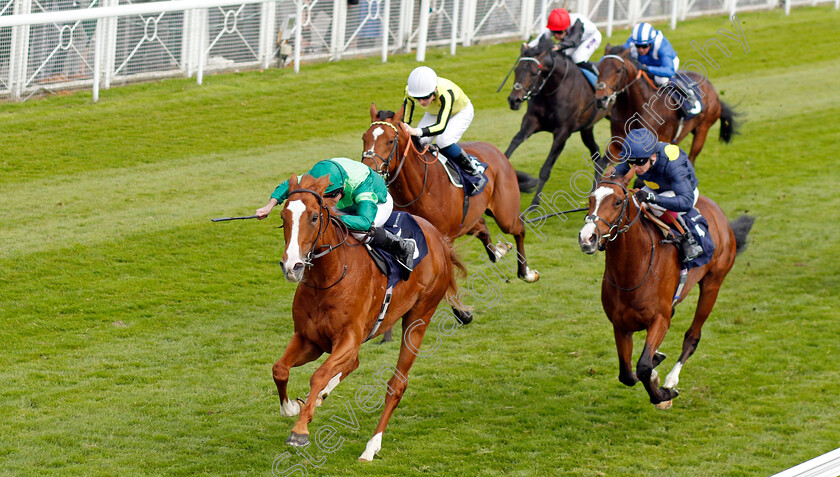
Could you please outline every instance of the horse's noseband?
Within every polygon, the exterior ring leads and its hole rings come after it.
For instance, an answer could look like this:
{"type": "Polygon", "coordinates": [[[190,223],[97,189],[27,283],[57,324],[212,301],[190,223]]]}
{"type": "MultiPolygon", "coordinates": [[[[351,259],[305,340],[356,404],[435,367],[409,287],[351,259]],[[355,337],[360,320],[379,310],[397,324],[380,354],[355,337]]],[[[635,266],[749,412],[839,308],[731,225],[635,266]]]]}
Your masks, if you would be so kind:
{"type": "Polygon", "coordinates": [[[592,223],[596,224],[596,232],[598,235],[598,251],[604,251],[608,242],[611,242],[618,238],[618,236],[627,231],[641,216],[641,211],[626,225],[618,229],[625,220],[631,195],[623,184],[612,181],[602,181],[598,184],[612,184],[621,187],[625,195],[621,205],[621,209],[617,218],[613,222],[608,222],[604,219],[598,216],[596,211],[592,214],[588,215],[584,218],[585,223],[592,223]],[[609,228],[606,234],[601,235],[597,226],[598,221],[602,222],[609,228]],[[601,239],[607,239],[602,246],[601,239]]]}
{"type": "Polygon", "coordinates": [[[340,220],[332,216],[329,209],[325,204],[322,195],[312,189],[299,188],[288,192],[288,196],[297,193],[307,193],[313,195],[317,200],[319,207],[319,223],[318,234],[309,252],[303,260],[304,264],[308,267],[313,267],[313,260],[322,257],[331,252],[345,243],[349,232],[345,234],[344,240],[338,244],[332,245],[318,245],[321,236],[330,222],[335,222],[341,226],[345,225],[340,220]],[[327,249],[324,252],[315,253],[317,248],[327,249]],[[326,222],[322,217],[325,212],[327,216],[326,222]]]}

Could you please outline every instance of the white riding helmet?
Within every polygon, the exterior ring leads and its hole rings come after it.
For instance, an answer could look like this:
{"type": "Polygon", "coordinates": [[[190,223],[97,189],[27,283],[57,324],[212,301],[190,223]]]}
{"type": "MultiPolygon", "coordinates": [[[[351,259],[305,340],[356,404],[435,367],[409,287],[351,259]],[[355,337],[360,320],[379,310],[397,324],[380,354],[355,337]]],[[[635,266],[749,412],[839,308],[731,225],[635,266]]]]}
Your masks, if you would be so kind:
{"type": "Polygon", "coordinates": [[[434,70],[426,66],[422,66],[414,69],[410,74],[407,81],[407,91],[409,96],[417,98],[421,98],[426,97],[435,92],[437,85],[438,77],[434,70]]]}

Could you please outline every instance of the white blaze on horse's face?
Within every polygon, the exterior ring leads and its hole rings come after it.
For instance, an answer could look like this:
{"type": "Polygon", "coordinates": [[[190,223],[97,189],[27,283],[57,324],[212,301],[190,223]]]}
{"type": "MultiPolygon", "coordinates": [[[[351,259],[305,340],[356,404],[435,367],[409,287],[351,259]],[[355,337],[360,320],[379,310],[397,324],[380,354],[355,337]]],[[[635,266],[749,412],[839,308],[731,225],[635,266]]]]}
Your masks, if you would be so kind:
{"type": "Polygon", "coordinates": [[[374,153],[375,146],[378,139],[384,132],[383,128],[379,126],[377,126],[372,132],[373,139],[371,145],[370,149],[367,151],[371,153],[371,154],[374,153]]]}
{"type": "MultiPolygon", "coordinates": [[[[598,243],[594,243],[597,236],[597,224],[593,221],[587,221],[587,222],[580,231],[579,242],[583,251],[587,253],[594,253],[598,243]]],[[[614,193],[613,188],[602,186],[595,190],[591,195],[595,201],[595,205],[593,209],[593,215],[597,215],[603,200],[614,193]]]]}
{"type": "Polygon", "coordinates": [[[297,282],[302,278],[302,272],[304,263],[301,254],[299,241],[301,217],[306,208],[302,200],[295,200],[288,203],[287,208],[292,214],[291,234],[287,246],[282,262],[282,266],[285,276],[288,281],[297,282]]]}

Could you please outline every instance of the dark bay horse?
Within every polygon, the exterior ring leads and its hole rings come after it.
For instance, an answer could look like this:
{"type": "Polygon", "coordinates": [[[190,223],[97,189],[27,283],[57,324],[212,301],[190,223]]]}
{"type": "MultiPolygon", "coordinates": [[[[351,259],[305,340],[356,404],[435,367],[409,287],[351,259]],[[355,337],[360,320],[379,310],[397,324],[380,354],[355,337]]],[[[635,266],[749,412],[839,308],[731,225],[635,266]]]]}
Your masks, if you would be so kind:
{"type": "Polygon", "coordinates": [[[484,142],[459,143],[465,151],[487,164],[487,185],[481,193],[469,198],[469,208],[464,216],[464,189],[453,187],[444,168],[429,150],[418,151],[402,122],[404,108],[395,114],[391,111],[378,111],[373,103],[370,109],[372,123],[363,136],[364,149],[362,162],[381,174],[385,179],[397,210],[403,210],[426,219],[442,233],[452,239],[468,234],[475,235],[483,244],[490,260],[496,263],[511,247],[503,243],[492,246],[490,235],[483,217],[485,213],[493,217],[503,232],[515,236],[518,266],[517,276],[527,282],[537,282],[540,273],[528,268],[524,247],[525,229],[520,216],[520,192],[515,171],[505,156],[492,144],[484,142]]]}
{"type": "Polygon", "coordinates": [[[440,301],[446,298],[457,315],[469,315],[469,311],[456,300],[455,268],[465,273],[464,267],[455,254],[448,239],[422,218],[417,218],[428,243],[428,255],[415,267],[408,280],[399,282],[393,289],[390,305],[377,333],[373,334],[386,291],[387,280],[369,256],[333,213],[337,198],[326,198],[322,195],[330,180],[325,177],[317,179],[305,174],[299,182],[293,174],[289,181],[290,195],[282,211],[286,249],[280,265],[287,280],[299,283],[293,301],[294,333],[283,355],[273,366],[273,375],[281,402],[281,413],[288,417],[299,415],[287,443],[299,447],[309,444],[308,425],[321,401],[359,365],[359,350],[362,342],[387,330],[401,317],[404,331],[398,362],[388,385],[383,412],[375,431],[360,459],[370,461],[381,448],[382,435],[407,386],[406,376],[415,360],[425,332],[440,301]],[[309,395],[304,403],[289,399],[286,391],[291,368],[311,362],[324,353],[331,354],[311,377],[309,395]]]}
{"type": "Polygon", "coordinates": [[[645,127],[658,135],[659,140],[675,144],[679,143],[690,133],[694,134],[689,154],[692,165],[702,149],[711,126],[720,119],[720,140],[728,143],[736,131],[735,112],[721,100],[713,85],[702,75],[685,71],[679,72],[689,77],[697,84],[703,95],[701,99],[706,106],[703,112],[684,122],[680,120],[679,107],[670,97],[671,84],[659,88],[648,75],[639,70],[638,63],[623,46],[611,47],[607,45],[599,66],[599,79],[596,96],[599,107],[610,109],[611,132],[613,139],[607,148],[606,154],[614,158],[619,158],[621,143],[615,138],[624,138],[630,130],[645,127]]]}
{"type": "MultiPolygon", "coordinates": [[[[541,169],[532,205],[540,204],[540,194],[549,177],[555,163],[572,133],[579,132],[584,145],[589,149],[592,160],[596,163],[596,179],[601,176],[597,172],[604,169],[593,133],[594,124],[606,115],[607,111],[596,107],[594,91],[578,66],[565,55],[552,50],[553,42],[545,37],[536,47],[530,48],[524,43],[515,70],[515,83],[508,99],[511,110],[519,110],[523,102],[527,101],[527,109],[518,132],[513,138],[505,153],[509,159],[517,147],[534,133],[545,131],[553,133],[553,142],[547,157],[541,169]]],[[[527,184],[530,176],[518,171],[521,183],[527,184]]]]}
{"type": "Polygon", "coordinates": [[[642,213],[632,193],[627,187],[632,173],[613,181],[601,181],[589,199],[589,212],[579,236],[580,247],[587,255],[606,249],[605,268],[601,293],[603,307],[613,326],[619,361],[619,380],[630,387],[641,380],[652,403],[663,409],[670,407],[672,399],[678,395],[676,388],[682,366],[695,351],[701,336],[701,329],[715,303],[721,284],[734,263],[736,254],[745,248],[747,235],[755,218],[744,215],[730,225],[718,204],[701,195],[695,206],[707,220],[716,247],[711,261],[706,265],[689,270],[684,288],[675,304],[674,299],[680,277],[680,265],[675,246],[659,244],[662,237],[656,226],[648,219],[640,220],[642,213]],[[675,305],[683,300],[695,284],[699,284],[700,294],[693,321],[684,338],[682,352],[672,371],[668,374],[662,388],[655,367],[666,357],[657,351],[670,325],[675,305]],[[647,330],[646,341],[634,373],[631,364],[634,332],[647,330]]]}

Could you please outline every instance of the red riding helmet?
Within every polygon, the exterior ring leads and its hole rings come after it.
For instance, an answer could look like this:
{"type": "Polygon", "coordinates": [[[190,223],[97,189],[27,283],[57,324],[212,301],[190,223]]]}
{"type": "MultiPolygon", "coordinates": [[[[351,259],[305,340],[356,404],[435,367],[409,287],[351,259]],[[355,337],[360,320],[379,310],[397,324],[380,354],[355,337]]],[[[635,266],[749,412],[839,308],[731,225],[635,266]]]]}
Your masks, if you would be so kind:
{"type": "Polygon", "coordinates": [[[548,18],[547,27],[550,31],[564,31],[568,29],[570,25],[570,20],[569,13],[566,9],[560,8],[551,11],[548,18]]]}

